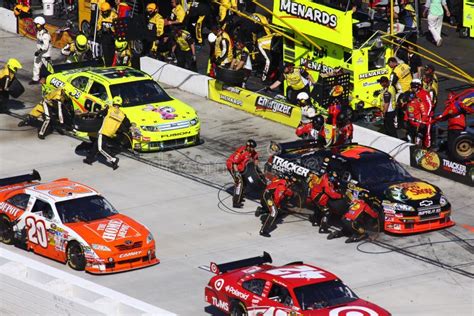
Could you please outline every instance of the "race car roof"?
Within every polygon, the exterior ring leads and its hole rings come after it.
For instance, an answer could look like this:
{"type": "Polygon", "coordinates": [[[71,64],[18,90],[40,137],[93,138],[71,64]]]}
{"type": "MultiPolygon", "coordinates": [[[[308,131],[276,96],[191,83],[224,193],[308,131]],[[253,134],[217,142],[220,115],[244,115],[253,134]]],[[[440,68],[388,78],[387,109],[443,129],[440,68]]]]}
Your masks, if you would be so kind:
{"type": "Polygon", "coordinates": [[[46,183],[41,183],[25,188],[25,192],[42,198],[54,202],[58,202],[75,199],[87,196],[97,195],[100,193],[95,190],[85,185],[65,179],[59,179],[54,181],[46,183]]]}
{"type": "Polygon", "coordinates": [[[271,279],[275,280],[277,282],[295,287],[299,287],[305,285],[325,282],[337,279],[337,276],[328,271],[308,264],[300,263],[296,263],[278,267],[273,267],[273,268],[256,273],[257,276],[259,273],[267,275],[271,279]]]}
{"type": "Polygon", "coordinates": [[[62,72],[63,75],[68,76],[80,72],[83,74],[87,74],[90,78],[100,82],[105,82],[111,85],[119,83],[124,83],[149,79],[153,79],[150,76],[143,72],[136,69],[129,67],[122,66],[118,67],[109,67],[105,68],[101,67],[93,67],[76,69],[62,72]]]}

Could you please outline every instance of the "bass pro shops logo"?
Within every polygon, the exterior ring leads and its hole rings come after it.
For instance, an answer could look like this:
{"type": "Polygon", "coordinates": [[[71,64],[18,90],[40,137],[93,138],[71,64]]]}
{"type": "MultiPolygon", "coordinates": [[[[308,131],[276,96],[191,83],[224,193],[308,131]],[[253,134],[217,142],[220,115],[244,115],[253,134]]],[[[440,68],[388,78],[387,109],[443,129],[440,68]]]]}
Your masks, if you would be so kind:
{"type": "Polygon", "coordinates": [[[293,107],[291,106],[274,100],[263,96],[258,96],[255,103],[256,109],[256,111],[270,111],[275,113],[279,113],[284,115],[290,117],[292,112],[293,107]]]}
{"type": "Polygon", "coordinates": [[[326,26],[333,28],[337,28],[337,16],[320,10],[316,8],[309,7],[305,5],[289,0],[280,0],[280,10],[289,14],[321,25],[326,26]]]}

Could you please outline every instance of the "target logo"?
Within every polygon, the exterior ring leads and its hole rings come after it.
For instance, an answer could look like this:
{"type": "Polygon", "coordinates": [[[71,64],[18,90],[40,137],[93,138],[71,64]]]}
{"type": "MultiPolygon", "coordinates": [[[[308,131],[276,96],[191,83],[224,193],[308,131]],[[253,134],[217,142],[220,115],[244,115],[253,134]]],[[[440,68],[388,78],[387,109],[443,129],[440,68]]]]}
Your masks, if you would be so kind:
{"type": "Polygon", "coordinates": [[[359,306],[346,306],[342,307],[336,308],[330,311],[329,316],[378,316],[379,314],[375,311],[365,307],[359,306]]]}
{"type": "Polygon", "coordinates": [[[215,289],[218,291],[220,291],[222,288],[224,284],[224,280],[222,279],[217,279],[214,284],[215,289]]]}
{"type": "Polygon", "coordinates": [[[218,267],[216,263],[212,262],[210,265],[210,271],[213,273],[217,274],[219,271],[218,267]]]}

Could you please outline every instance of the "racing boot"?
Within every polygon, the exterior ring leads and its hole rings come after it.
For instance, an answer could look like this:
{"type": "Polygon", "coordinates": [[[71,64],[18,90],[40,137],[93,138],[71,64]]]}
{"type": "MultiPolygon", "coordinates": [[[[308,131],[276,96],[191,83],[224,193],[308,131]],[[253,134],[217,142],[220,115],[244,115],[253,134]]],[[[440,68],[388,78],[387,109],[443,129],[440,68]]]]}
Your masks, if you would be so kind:
{"type": "Polygon", "coordinates": [[[355,234],[348,238],[345,242],[346,243],[351,243],[358,242],[362,240],[367,238],[368,237],[367,233],[362,233],[364,234],[355,234]]]}
{"type": "Polygon", "coordinates": [[[342,230],[335,230],[337,231],[332,231],[327,237],[328,241],[329,240],[342,237],[343,236],[345,235],[343,234],[342,230]]]}
{"type": "Polygon", "coordinates": [[[120,159],[116,157],[113,159],[115,159],[112,163],[111,165],[113,170],[115,170],[119,168],[118,164],[119,160],[120,159]]]}
{"type": "Polygon", "coordinates": [[[267,238],[271,237],[270,233],[264,230],[260,230],[259,234],[264,237],[269,237],[267,238]]]}
{"type": "Polygon", "coordinates": [[[83,160],[83,164],[84,163],[91,165],[92,165],[94,161],[93,160],[88,158],[84,158],[83,160]]]}
{"type": "Polygon", "coordinates": [[[31,126],[33,126],[36,120],[37,119],[30,115],[27,115],[23,120],[18,123],[18,127],[31,126]]]}
{"type": "Polygon", "coordinates": [[[255,217],[260,217],[261,214],[262,216],[263,209],[260,205],[259,208],[258,206],[255,212],[255,217]]]}
{"type": "Polygon", "coordinates": [[[322,217],[319,230],[319,233],[323,234],[327,234],[330,233],[329,228],[328,220],[328,216],[326,214],[322,217]]]}

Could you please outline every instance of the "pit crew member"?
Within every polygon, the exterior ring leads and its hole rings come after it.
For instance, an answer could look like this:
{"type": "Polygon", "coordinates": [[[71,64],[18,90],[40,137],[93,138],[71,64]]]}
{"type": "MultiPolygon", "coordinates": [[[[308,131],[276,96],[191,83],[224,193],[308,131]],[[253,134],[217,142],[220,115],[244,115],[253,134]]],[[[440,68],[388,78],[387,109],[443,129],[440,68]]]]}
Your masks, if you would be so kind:
{"type": "Polygon", "coordinates": [[[111,66],[113,62],[114,52],[114,31],[113,24],[114,20],[118,17],[116,12],[113,10],[108,2],[104,2],[100,4],[100,10],[101,12],[97,22],[97,30],[99,34],[100,41],[102,48],[105,64],[107,66],[111,66]]]}
{"type": "Polygon", "coordinates": [[[226,166],[228,170],[233,178],[234,182],[233,205],[234,208],[241,208],[243,205],[243,195],[245,191],[245,185],[242,174],[243,174],[248,163],[252,161],[258,166],[258,154],[255,149],[257,145],[253,139],[248,139],[245,146],[239,147],[234,153],[230,155],[226,162],[226,166]]]}
{"type": "Polygon", "coordinates": [[[22,65],[18,60],[14,58],[10,58],[4,66],[0,71],[0,112],[6,111],[6,104],[9,98],[9,90],[12,83],[15,78],[16,72],[20,69],[22,69],[22,65]]]}
{"type": "Polygon", "coordinates": [[[179,28],[174,29],[174,44],[172,48],[172,52],[176,57],[178,66],[192,71],[196,71],[196,52],[195,47],[194,40],[189,32],[179,28]]]}
{"type": "Polygon", "coordinates": [[[233,60],[233,43],[228,33],[220,27],[216,26],[211,27],[211,31],[216,37],[214,48],[214,53],[213,58],[216,65],[227,68],[233,60]]]}
{"type": "Polygon", "coordinates": [[[66,61],[68,63],[80,62],[90,60],[93,58],[92,52],[86,36],[82,34],[78,34],[73,43],[67,44],[61,50],[61,54],[67,56],[66,61]]]}
{"type": "Polygon", "coordinates": [[[382,90],[376,92],[379,92],[380,103],[384,114],[384,129],[387,135],[394,137],[398,137],[397,130],[395,125],[397,121],[396,100],[396,91],[392,84],[391,86],[389,80],[386,76],[382,76],[379,80],[380,85],[382,86],[382,90]]]}
{"type": "Polygon", "coordinates": [[[150,32],[153,39],[152,46],[150,52],[151,55],[157,57],[162,50],[161,46],[168,39],[164,37],[164,31],[165,21],[163,17],[158,13],[158,8],[156,3],[148,3],[146,7],[148,22],[148,31],[150,32]]]}
{"type": "Polygon", "coordinates": [[[120,40],[116,39],[115,42],[115,54],[112,66],[131,66],[132,53],[129,46],[127,41],[125,40],[120,40]]]}
{"type": "Polygon", "coordinates": [[[429,94],[422,87],[421,79],[414,79],[411,84],[411,91],[415,94],[415,98],[410,103],[407,109],[407,117],[409,134],[412,141],[416,144],[427,148],[431,148],[431,119],[433,115],[433,105],[429,94]]]}
{"type": "Polygon", "coordinates": [[[230,66],[230,69],[235,70],[239,70],[243,69],[245,76],[242,83],[242,87],[245,88],[246,83],[252,71],[252,64],[251,60],[250,53],[243,40],[239,39],[236,42],[233,59],[230,66]]]}
{"type": "Polygon", "coordinates": [[[46,22],[44,18],[38,15],[33,21],[35,25],[36,29],[37,44],[36,45],[37,49],[34,54],[33,73],[32,79],[29,83],[30,85],[39,84],[40,76],[40,69],[43,64],[46,68],[51,62],[51,37],[49,33],[45,27],[46,22]]]}
{"type": "Polygon", "coordinates": [[[313,116],[312,120],[307,123],[305,123],[301,122],[299,126],[297,127],[296,131],[296,135],[301,138],[304,139],[318,140],[319,138],[319,134],[321,131],[324,125],[324,118],[322,115],[318,115],[314,117],[313,116]]]}
{"type": "Polygon", "coordinates": [[[282,74],[278,80],[268,87],[270,90],[274,90],[277,88],[286,80],[287,84],[287,89],[286,94],[288,101],[292,104],[296,104],[296,98],[299,92],[303,92],[310,93],[310,84],[314,84],[314,80],[312,76],[303,68],[297,67],[292,63],[286,63],[284,68],[282,74]]]}
{"type": "Polygon", "coordinates": [[[397,96],[402,93],[406,92],[410,90],[410,84],[413,79],[412,77],[411,70],[409,65],[404,63],[398,63],[398,60],[394,57],[390,57],[388,60],[388,64],[392,71],[390,75],[390,84],[396,88],[397,92],[397,96]]]}

